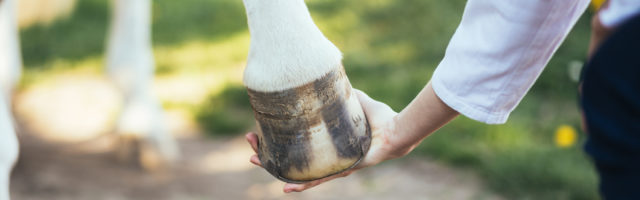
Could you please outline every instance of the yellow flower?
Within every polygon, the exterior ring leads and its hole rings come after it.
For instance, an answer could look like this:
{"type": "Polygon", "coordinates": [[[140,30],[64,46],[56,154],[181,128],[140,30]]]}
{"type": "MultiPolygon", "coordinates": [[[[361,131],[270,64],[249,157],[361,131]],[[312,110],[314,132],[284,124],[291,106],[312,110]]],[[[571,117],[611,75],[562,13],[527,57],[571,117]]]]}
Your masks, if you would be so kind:
{"type": "Polygon", "coordinates": [[[599,10],[602,5],[605,1],[606,0],[592,0],[591,3],[591,7],[592,11],[596,12],[597,11],[599,10]]]}
{"type": "Polygon", "coordinates": [[[563,148],[565,148],[573,146],[576,142],[577,138],[577,134],[575,129],[571,126],[567,125],[561,125],[556,129],[555,136],[555,142],[556,146],[563,148]]]}

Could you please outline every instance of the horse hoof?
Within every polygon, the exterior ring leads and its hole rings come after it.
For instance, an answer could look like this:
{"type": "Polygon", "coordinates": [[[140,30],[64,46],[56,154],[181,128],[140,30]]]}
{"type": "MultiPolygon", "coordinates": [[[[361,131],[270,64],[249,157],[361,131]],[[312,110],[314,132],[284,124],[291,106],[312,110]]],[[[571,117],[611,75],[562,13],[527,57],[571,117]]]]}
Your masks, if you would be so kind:
{"type": "Polygon", "coordinates": [[[159,149],[148,140],[132,134],[123,134],[118,136],[115,146],[115,155],[118,162],[124,165],[131,166],[149,172],[157,172],[164,171],[172,166],[172,162],[171,159],[165,158],[159,149]]]}
{"type": "Polygon", "coordinates": [[[310,83],[288,90],[272,92],[260,92],[248,89],[250,99],[260,131],[258,135],[259,140],[258,155],[264,168],[277,178],[287,182],[299,183],[315,180],[340,173],[355,166],[365,155],[369,148],[371,133],[367,120],[356,96],[351,91],[351,86],[342,67],[310,83]]]}

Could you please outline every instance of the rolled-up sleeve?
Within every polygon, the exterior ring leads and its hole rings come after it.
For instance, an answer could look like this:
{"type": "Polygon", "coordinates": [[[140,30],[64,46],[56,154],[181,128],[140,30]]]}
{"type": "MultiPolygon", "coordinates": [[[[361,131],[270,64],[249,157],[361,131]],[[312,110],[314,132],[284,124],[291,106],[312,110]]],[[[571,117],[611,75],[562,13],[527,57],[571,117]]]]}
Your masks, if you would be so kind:
{"type": "Polygon", "coordinates": [[[509,115],[527,92],[576,22],[589,4],[590,0],[526,0],[506,1],[484,0],[469,0],[467,4],[460,24],[448,45],[445,56],[435,71],[431,81],[432,86],[438,96],[448,105],[455,110],[472,119],[491,124],[505,123],[509,115]]]}

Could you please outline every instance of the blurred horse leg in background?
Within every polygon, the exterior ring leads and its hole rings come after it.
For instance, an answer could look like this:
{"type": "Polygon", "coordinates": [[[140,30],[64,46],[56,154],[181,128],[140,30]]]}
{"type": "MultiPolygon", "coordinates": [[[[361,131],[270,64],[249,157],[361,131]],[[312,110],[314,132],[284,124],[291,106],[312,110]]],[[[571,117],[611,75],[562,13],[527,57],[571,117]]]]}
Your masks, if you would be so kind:
{"type": "Polygon", "coordinates": [[[117,123],[116,131],[119,135],[120,145],[117,153],[120,160],[127,162],[138,162],[145,169],[152,170],[171,163],[178,157],[178,148],[164,121],[164,112],[158,100],[152,93],[152,86],[155,66],[151,42],[151,0],[113,0],[113,13],[107,48],[106,65],[108,74],[124,95],[124,108],[117,123]]]}
{"type": "Polygon", "coordinates": [[[9,107],[6,103],[4,95],[0,93],[0,200],[9,200],[9,182],[10,174],[14,164],[17,159],[18,155],[18,142],[15,133],[10,114],[9,107]]]}
{"type": "Polygon", "coordinates": [[[13,88],[19,78],[21,71],[21,64],[15,13],[16,4],[16,0],[1,0],[0,3],[0,200],[9,200],[9,183],[10,173],[18,156],[18,142],[16,137],[10,110],[11,105],[10,101],[13,88]]]}
{"type": "Polygon", "coordinates": [[[22,64],[19,45],[17,25],[17,15],[16,11],[17,5],[17,0],[0,0],[0,89],[4,96],[5,100],[8,105],[11,105],[11,94],[15,86],[21,75],[21,68],[22,64]]]}
{"type": "MultiPolygon", "coordinates": [[[[123,93],[125,104],[116,128],[121,146],[116,147],[121,160],[133,162],[148,170],[152,170],[169,164],[177,158],[179,153],[175,142],[164,121],[163,112],[160,104],[150,91],[154,73],[154,64],[150,38],[151,12],[151,0],[114,0],[113,17],[107,52],[107,70],[110,76],[123,93]]],[[[22,64],[19,45],[18,22],[18,0],[0,0],[0,200],[9,200],[9,180],[11,171],[18,157],[18,144],[11,109],[12,92],[21,75],[21,68],[22,64]]],[[[27,26],[31,24],[43,22],[48,23],[52,21],[59,15],[70,12],[75,1],[71,0],[49,1],[21,1],[19,5],[38,9],[22,13],[22,25],[27,26]],[[49,10],[63,10],[44,13],[38,3],[52,3],[62,8],[49,10]]]]}

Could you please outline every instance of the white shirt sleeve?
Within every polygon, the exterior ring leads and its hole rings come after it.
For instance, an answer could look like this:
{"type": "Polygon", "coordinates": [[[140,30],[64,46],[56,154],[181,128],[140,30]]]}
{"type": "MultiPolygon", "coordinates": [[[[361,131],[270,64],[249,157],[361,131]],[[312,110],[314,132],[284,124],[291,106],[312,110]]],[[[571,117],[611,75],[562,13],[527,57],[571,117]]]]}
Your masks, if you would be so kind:
{"type": "Polygon", "coordinates": [[[448,105],[455,110],[472,119],[486,123],[493,124],[504,123],[513,109],[518,104],[537,78],[552,56],[589,4],[590,0],[520,0],[508,1],[486,0],[469,0],[467,4],[460,24],[448,45],[445,56],[435,71],[431,81],[432,86],[438,96],[448,105]]]}
{"type": "Polygon", "coordinates": [[[608,7],[603,9],[599,11],[599,18],[602,24],[606,27],[610,28],[619,25],[623,22],[632,17],[640,13],[640,0],[610,0],[608,7]]]}

